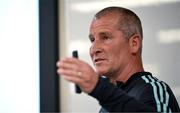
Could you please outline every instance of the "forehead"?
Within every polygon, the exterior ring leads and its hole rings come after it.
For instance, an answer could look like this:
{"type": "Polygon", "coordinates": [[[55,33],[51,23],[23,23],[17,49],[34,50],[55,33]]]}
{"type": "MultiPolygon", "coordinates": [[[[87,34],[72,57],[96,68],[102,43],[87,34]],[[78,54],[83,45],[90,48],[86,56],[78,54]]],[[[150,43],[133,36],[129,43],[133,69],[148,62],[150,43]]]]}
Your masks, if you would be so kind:
{"type": "Polygon", "coordinates": [[[110,15],[106,15],[99,18],[95,18],[92,22],[90,28],[91,31],[95,29],[96,30],[99,28],[103,29],[104,28],[116,27],[117,25],[118,20],[119,18],[117,14],[108,14],[110,15]]]}

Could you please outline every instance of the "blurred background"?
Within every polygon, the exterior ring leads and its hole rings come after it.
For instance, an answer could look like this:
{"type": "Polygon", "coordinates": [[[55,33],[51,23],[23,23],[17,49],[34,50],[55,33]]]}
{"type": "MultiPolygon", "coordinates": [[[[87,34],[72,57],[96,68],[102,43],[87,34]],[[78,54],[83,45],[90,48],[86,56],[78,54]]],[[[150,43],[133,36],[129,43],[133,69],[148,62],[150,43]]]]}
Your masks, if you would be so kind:
{"type": "MultiPolygon", "coordinates": [[[[111,6],[119,6],[131,9],[139,16],[142,22],[143,29],[144,33],[143,46],[143,51],[142,53],[145,70],[151,72],[158,78],[168,83],[172,89],[179,103],[180,103],[180,66],[180,62],[179,58],[180,54],[180,13],[178,13],[180,10],[180,0],[85,0],[61,0],[60,3],[61,18],[60,19],[61,24],[60,25],[60,32],[61,46],[61,50],[62,56],[71,56],[72,50],[77,49],[79,52],[80,59],[87,61],[88,63],[92,65],[89,55],[89,49],[90,43],[88,39],[89,30],[89,26],[94,15],[98,11],[106,7],[111,6]]],[[[97,102],[94,98],[90,97],[85,94],[78,95],[74,93],[74,84],[70,84],[61,79],[61,107],[62,111],[73,112],[98,112],[99,106],[97,102]]]]}
{"type": "Polygon", "coordinates": [[[38,5],[38,0],[0,0],[0,113],[37,113],[40,111],[39,98],[39,29],[39,25],[38,18],[39,20],[38,5]]]}

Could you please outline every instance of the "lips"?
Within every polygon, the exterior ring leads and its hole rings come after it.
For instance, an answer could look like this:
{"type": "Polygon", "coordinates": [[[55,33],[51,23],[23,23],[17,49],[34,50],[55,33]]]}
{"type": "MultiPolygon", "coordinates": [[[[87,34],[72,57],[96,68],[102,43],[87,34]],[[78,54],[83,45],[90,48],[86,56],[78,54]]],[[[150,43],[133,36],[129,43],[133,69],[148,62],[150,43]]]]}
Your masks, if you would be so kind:
{"type": "Polygon", "coordinates": [[[96,58],[92,61],[94,61],[94,65],[95,64],[103,63],[106,59],[102,58],[96,58]]]}

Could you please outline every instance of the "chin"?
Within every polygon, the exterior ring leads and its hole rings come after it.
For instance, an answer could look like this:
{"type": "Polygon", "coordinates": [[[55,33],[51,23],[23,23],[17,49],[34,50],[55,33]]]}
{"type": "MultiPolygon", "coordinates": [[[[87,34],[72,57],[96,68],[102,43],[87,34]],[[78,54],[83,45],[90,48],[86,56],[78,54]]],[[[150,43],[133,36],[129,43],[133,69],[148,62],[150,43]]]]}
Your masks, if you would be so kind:
{"type": "Polygon", "coordinates": [[[101,76],[103,76],[109,72],[109,68],[105,66],[96,66],[95,68],[97,73],[101,76]]]}
{"type": "Polygon", "coordinates": [[[97,70],[98,75],[103,76],[105,76],[107,72],[108,71],[102,70],[97,70]]]}

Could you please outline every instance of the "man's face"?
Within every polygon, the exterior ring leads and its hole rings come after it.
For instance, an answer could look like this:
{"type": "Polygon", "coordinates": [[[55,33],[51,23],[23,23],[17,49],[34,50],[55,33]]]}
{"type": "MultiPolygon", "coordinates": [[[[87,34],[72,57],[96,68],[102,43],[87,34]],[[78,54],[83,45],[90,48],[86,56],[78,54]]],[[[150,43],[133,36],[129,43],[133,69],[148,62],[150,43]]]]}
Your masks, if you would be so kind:
{"type": "Polygon", "coordinates": [[[119,30],[118,29],[116,24],[118,20],[117,16],[116,15],[113,15],[109,16],[105,16],[100,18],[93,21],[90,28],[90,33],[89,37],[92,44],[90,48],[90,55],[95,66],[96,70],[99,75],[110,76],[108,77],[116,76],[122,72],[122,71],[128,63],[130,56],[130,49],[128,41],[123,37],[123,33],[119,30]]]}

